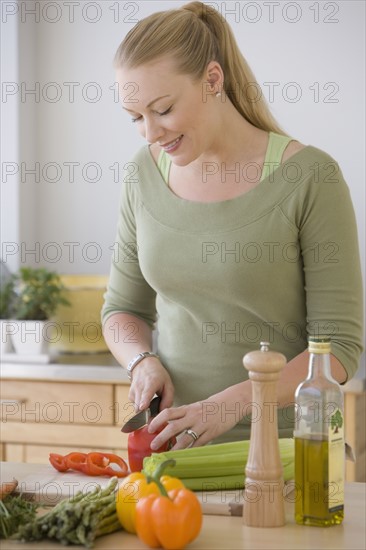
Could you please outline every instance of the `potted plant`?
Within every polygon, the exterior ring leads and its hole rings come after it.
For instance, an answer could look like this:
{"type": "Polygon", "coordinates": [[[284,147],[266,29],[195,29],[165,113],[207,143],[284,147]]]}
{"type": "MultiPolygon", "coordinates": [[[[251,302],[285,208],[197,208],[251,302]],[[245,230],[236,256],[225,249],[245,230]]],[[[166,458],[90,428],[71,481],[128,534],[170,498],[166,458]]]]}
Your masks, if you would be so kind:
{"type": "Polygon", "coordinates": [[[15,296],[14,287],[14,277],[10,276],[7,281],[1,280],[0,293],[0,326],[1,342],[0,351],[1,355],[12,352],[13,348],[10,336],[10,329],[8,329],[9,321],[12,316],[12,307],[14,303],[15,296]]]}
{"type": "Polygon", "coordinates": [[[20,354],[34,355],[38,354],[47,353],[50,340],[49,332],[47,329],[47,323],[52,317],[60,305],[70,305],[64,296],[64,287],[58,274],[43,268],[37,268],[23,267],[15,277],[16,289],[16,297],[14,305],[14,320],[15,326],[13,327],[12,340],[16,352],[20,354]]]}

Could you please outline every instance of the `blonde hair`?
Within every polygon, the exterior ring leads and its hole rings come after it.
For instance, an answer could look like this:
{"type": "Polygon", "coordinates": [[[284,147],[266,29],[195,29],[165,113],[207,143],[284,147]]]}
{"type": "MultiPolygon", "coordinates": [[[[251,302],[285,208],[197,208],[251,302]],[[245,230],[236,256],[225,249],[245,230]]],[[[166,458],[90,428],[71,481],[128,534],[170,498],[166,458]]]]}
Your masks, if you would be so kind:
{"type": "Polygon", "coordinates": [[[155,13],[141,20],[127,35],[118,48],[114,61],[115,68],[125,66],[133,68],[170,54],[176,60],[178,73],[190,75],[195,81],[201,79],[210,61],[217,61],[222,67],[224,74],[224,91],[240,114],[254,126],[263,130],[284,134],[269,110],[260,88],[248,64],[239,49],[232,31],[225,19],[213,8],[200,2],[191,2],[179,8],[155,13]]]}

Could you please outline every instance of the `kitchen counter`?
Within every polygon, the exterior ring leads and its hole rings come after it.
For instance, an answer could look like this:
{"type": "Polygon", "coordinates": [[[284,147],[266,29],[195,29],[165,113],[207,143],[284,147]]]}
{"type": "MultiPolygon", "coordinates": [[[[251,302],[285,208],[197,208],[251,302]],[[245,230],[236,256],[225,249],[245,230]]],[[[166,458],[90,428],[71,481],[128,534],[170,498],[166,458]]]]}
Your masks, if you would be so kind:
{"type": "MultiPolygon", "coordinates": [[[[107,352],[100,353],[52,353],[48,361],[37,360],[37,357],[32,357],[28,363],[26,358],[23,363],[19,357],[14,361],[15,354],[3,354],[1,358],[0,371],[0,377],[4,379],[16,379],[31,380],[40,379],[44,380],[75,381],[81,381],[85,380],[99,382],[125,383],[130,384],[125,369],[121,367],[111,353],[107,352]]],[[[346,393],[361,393],[365,391],[366,387],[366,379],[361,377],[355,377],[341,388],[346,393]]]]}
{"type": "MultiPolygon", "coordinates": [[[[47,449],[51,442],[67,449],[71,443],[78,446],[94,448],[96,442],[107,448],[115,448],[115,430],[107,433],[101,425],[98,432],[93,431],[96,423],[111,426],[120,425],[132,408],[128,398],[129,382],[125,369],[121,367],[109,352],[80,354],[62,353],[51,355],[50,362],[42,363],[33,357],[31,363],[16,362],[5,356],[1,356],[0,377],[2,382],[0,396],[3,444],[0,448],[0,458],[8,460],[19,460],[29,462],[47,462],[47,449]],[[94,421],[83,415],[67,426],[70,401],[82,411],[83,407],[93,406],[104,413],[94,421]],[[47,413],[54,406],[54,412],[60,411],[60,423],[64,425],[63,437],[55,442],[51,429],[47,430],[46,425],[53,421],[47,413]],[[114,418],[106,418],[106,412],[115,410],[114,418]],[[87,430],[80,431],[77,426],[87,423],[87,430]],[[7,421],[18,421],[17,425],[3,424],[7,421]]],[[[352,448],[356,457],[356,462],[346,461],[346,480],[366,482],[366,434],[363,421],[366,413],[365,379],[361,377],[351,379],[343,388],[345,399],[345,429],[347,441],[352,448]]],[[[118,446],[126,447],[126,441],[118,438],[118,446]]]]}
{"type": "MultiPolygon", "coordinates": [[[[326,528],[309,527],[296,525],[293,518],[293,503],[286,501],[286,526],[274,528],[252,528],[243,526],[241,517],[210,515],[205,515],[202,530],[197,539],[187,546],[187,550],[214,550],[218,549],[237,550],[241,549],[260,550],[314,549],[331,550],[364,550],[366,545],[365,530],[366,504],[366,483],[346,483],[345,492],[345,519],[342,525],[326,528]]],[[[120,531],[97,539],[94,548],[98,550],[118,550],[122,548],[129,550],[146,550],[146,546],[134,535],[120,531]]],[[[10,541],[1,541],[1,550],[59,550],[63,548],[60,544],[47,541],[26,544],[10,541]]],[[[222,502],[233,497],[233,492],[226,494],[216,495],[222,502]]],[[[74,546],[69,548],[81,549],[83,546],[74,546]]]]}
{"type": "Polygon", "coordinates": [[[129,380],[125,371],[110,353],[91,354],[62,354],[52,355],[49,363],[39,363],[32,361],[32,363],[10,362],[3,360],[1,366],[1,379],[7,379],[32,380],[73,381],[71,382],[84,381],[102,383],[124,383],[129,384],[129,380]]]}

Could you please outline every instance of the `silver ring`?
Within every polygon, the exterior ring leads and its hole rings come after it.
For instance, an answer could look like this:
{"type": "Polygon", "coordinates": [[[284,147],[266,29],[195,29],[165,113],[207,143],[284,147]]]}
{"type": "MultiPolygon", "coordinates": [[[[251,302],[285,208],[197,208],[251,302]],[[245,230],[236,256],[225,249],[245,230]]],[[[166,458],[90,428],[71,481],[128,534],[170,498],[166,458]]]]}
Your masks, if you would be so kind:
{"type": "Polygon", "coordinates": [[[185,433],[191,436],[192,438],[193,436],[194,441],[197,441],[199,437],[196,432],[191,429],[187,429],[186,428],[185,433]]]}

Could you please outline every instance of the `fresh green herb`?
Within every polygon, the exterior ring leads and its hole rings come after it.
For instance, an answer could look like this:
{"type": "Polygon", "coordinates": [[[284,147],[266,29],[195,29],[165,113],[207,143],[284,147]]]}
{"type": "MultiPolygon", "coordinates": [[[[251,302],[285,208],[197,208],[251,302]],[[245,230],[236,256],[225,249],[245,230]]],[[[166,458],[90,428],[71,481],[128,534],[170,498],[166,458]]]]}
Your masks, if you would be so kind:
{"type": "Polygon", "coordinates": [[[99,486],[91,493],[77,492],[73,498],[64,500],[58,503],[52,510],[32,521],[20,526],[18,532],[12,537],[25,542],[46,539],[56,540],[64,545],[76,544],[85,546],[89,548],[93,546],[95,538],[122,529],[116,513],[115,491],[118,481],[117,477],[113,477],[106,488],[102,490],[99,486]]]}
{"type": "Polygon", "coordinates": [[[26,523],[34,521],[35,516],[36,514],[37,504],[31,502],[26,500],[20,495],[17,496],[9,495],[2,500],[0,500],[0,538],[7,538],[14,534],[20,525],[26,523]]]}

